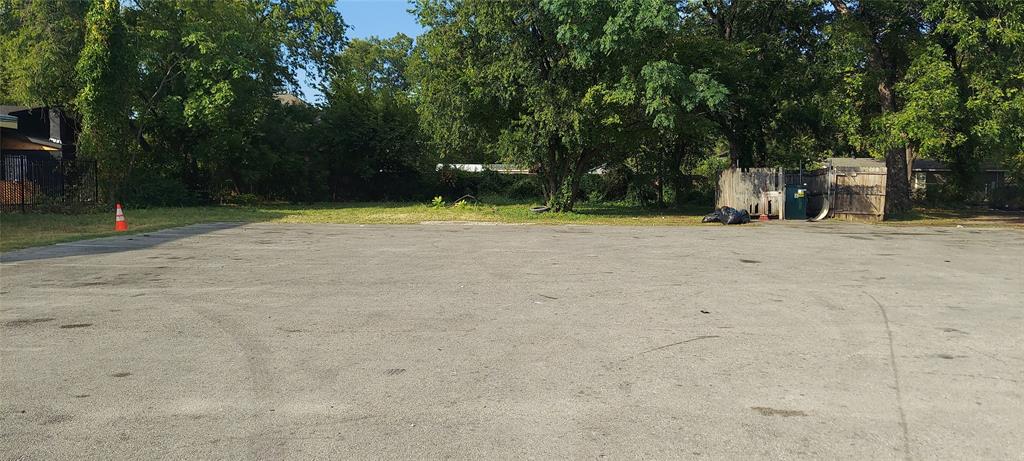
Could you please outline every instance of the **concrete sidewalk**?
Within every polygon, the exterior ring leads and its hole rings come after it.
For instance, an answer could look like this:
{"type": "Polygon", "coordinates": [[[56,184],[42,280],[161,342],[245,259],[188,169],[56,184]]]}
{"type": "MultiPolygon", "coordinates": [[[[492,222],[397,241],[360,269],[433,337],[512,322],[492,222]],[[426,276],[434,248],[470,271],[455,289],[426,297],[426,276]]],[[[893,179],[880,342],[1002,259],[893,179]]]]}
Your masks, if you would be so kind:
{"type": "Polygon", "coordinates": [[[772,223],[767,225],[670,228],[443,225],[382,226],[256,224],[195,226],[127,237],[114,237],[8,253],[0,257],[0,454],[5,458],[585,458],[1022,459],[1024,441],[1024,233],[1011,230],[904,228],[834,223],[772,223]]]}

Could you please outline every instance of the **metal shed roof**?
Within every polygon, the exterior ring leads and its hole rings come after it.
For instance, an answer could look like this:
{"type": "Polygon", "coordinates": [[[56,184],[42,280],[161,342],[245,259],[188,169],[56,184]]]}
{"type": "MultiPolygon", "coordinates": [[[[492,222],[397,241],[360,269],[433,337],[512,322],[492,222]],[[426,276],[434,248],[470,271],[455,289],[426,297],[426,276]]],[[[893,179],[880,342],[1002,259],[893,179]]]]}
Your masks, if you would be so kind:
{"type": "Polygon", "coordinates": [[[828,158],[834,167],[841,168],[864,168],[869,167],[874,168],[881,167],[885,167],[885,163],[880,160],[872,158],[856,158],[838,157],[828,158]]]}

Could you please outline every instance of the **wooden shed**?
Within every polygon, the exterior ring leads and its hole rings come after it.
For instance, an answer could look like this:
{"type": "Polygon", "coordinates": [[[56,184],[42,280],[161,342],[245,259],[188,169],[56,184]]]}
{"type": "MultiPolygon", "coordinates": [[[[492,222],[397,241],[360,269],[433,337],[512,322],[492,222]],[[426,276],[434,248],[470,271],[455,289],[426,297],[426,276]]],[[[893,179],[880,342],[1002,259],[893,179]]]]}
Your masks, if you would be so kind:
{"type": "Polygon", "coordinates": [[[887,169],[882,161],[868,158],[831,158],[826,160],[824,168],[801,172],[785,172],[781,169],[763,168],[740,169],[734,168],[725,170],[719,178],[716,194],[716,207],[728,206],[746,210],[755,216],[761,213],[780,217],[784,216],[784,195],[785,185],[802,185],[807,189],[808,202],[807,207],[808,217],[817,216],[827,206],[827,217],[846,220],[878,221],[884,219],[886,180],[887,169]]]}

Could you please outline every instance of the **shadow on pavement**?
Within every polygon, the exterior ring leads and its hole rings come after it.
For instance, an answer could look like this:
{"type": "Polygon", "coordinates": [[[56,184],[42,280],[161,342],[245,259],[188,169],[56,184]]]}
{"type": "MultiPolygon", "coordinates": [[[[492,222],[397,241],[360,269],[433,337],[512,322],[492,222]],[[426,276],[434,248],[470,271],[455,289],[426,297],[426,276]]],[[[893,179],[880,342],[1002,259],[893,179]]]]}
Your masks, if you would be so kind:
{"type": "Polygon", "coordinates": [[[113,253],[150,248],[160,244],[221,230],[229,229],[248,224],[245,222],[217,222],[190,225],[145,233],[107,237],[63,243],[12,251],[0,254],[0,263],[8,263],[56,258],[113,253]]]}

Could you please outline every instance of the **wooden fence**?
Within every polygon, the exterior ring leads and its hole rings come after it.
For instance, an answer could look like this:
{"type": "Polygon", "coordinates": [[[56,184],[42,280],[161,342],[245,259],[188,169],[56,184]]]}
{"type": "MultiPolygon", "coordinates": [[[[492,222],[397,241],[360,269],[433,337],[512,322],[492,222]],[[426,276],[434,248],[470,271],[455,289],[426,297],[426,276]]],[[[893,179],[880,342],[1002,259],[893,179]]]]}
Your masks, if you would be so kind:
{"type": "MultiPolygon", "coordinates": [[[[747,210],[753,217],[762,212],[767,212],[767,205],[762,203],[763,192],[781,191],[785,184],[785,176],[780,169],[768,168],[755,168],[743,169],[731,168],[722,172],[719,178],[716,193],[716,208],[727,206],[734,208],[747,210]]],[[[782,205],[776,204],[771,211],[773,215],[778,213],[782,205]]]]}
{"type": "Polygon", "coordinates": [[[865,167],[847,168],[836,167],[835,174],[831,216],[838,219],[879,221],[884,219],[886,187],[886,176],[887,172],[885,167],[865,167]]]}
{"type": "Polygon", "coordinates": [[[719,178],[716,193],[716,207],[728,206],[739,209],[744,209],[754,215],[764,212],[774,216],[784,214],[784,203],[768,203],[764,200],[765,192],[779,192],[779,195],[767,194],[784,201],[781,195],[786,184],[797,184],[806,186],[808,199],[807,210],[809,216],[818,215],[827,197],[831,197],[829,205],[829,216],[837,219],[854,220],[880,220],[884,218],[886,180],[886,167],[857,166],[825,168],[800,173],[784,173],[778,169],[762,168],[740,169],[733,168],[724,171],[719,178]]]}

